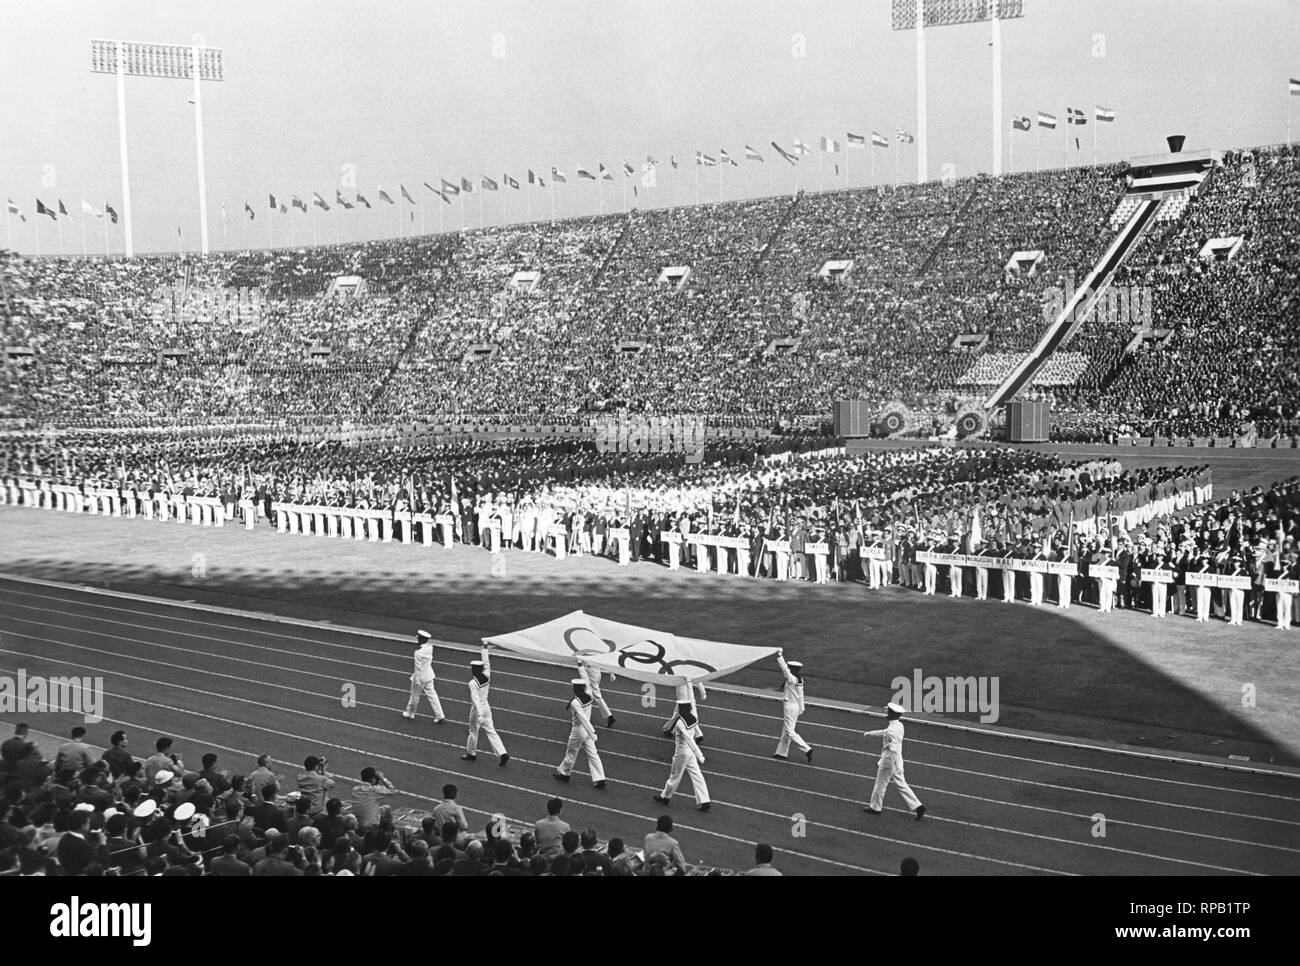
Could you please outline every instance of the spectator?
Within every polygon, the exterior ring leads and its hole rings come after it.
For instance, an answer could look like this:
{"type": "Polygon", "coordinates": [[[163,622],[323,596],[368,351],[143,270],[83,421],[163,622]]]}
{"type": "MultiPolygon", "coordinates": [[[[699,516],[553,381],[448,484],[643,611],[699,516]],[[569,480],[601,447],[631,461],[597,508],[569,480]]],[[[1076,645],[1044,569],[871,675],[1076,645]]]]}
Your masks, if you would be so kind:
{"type": "Polygon", "coordinates": [[[773,848],[768,844],[758,843],[755,849],[755,867],[743,874],[750,876],[780,876],[781,874],[773,865],[773,848]]]}
{"type": "Polygon", "coordinates": [[[309,813],[315,816],[325,812],[327,794],[334,787],[335,781],[324,772],[329,759],[310,755],[304,759],[304,771],[298,775],[298,791],[311,802],[309,813]]]}
{"type": "Polygon", "coordinates": [[[361,783],[353,787],[352,798],[352,815],[356,817],[358,828],[363,831],[379,822],[382,807],[379,799],[394,794],[397,790],[389,780],[372,766],[368,766],[360,772],[361,783]]]}
{"type": "Polygon", "coordinates": [[[534,830],[538,853],[549,861],[563,854],[563,836],[570,831],[570,826],[559,817],[564,805],[563,799],[552,798],[547,801],[547,816],[536,823],[534,830]]]}
{"type": "Polygon", "coordinates": [[[668,870],[665,874],[684,874],[686,870],[686,863],[678,842],[670,834],[673,830],[672,816],[664,815],[658,818],[655,831],[646,835],[644,849],[647,865],[655,854],[663,854],[667,862],[668,870]]]}

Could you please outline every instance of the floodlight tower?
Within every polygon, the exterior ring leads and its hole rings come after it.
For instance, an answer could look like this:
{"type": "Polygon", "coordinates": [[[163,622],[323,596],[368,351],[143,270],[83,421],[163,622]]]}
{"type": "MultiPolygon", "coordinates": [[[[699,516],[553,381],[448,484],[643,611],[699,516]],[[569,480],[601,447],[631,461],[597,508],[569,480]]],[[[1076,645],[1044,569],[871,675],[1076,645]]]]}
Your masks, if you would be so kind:
{"type": "Polygon", "coordinates": [[[925,182],[927,174],[927,145],[926,78],[924,28],[985,21],[991,21],[993,136],[991,174],[1001,174],[1002,134],[1000,20],[1023,18],[1023,0],[892,0],[892,26],[894,30],[916,29],[917,103],[917,183],[925,182]]]}
{"type": "Polygon", "coordinates": [[[196,45],[155,44],[113,40],[91,39],[91,72],[117,74],[118,110],[125,254],[133,255],[132,221],[129,178],[125,99],[125,77],[129,75],[175,79],[192,79],[194,88],[193,101],[195,108],[196,144],[201,250],[204,255],[209,253],[202,116],[201,81],[224,81],[223,49],[196,45]]]}

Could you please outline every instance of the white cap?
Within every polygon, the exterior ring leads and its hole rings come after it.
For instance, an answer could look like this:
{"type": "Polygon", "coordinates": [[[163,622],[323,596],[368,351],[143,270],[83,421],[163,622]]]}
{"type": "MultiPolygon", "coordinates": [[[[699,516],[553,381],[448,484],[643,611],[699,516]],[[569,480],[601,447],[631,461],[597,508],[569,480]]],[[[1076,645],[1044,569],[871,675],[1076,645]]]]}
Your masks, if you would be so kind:
{"type": "Polygon", "coordinates": [[[588,681],[584,678],[573,678],[570,683],[576,686],[580,685],[583,686],[588,686],[588,681]]]}
{"type": "Polygon", "coordinates": [[[166,769],[162,769],[157,772],[155,778],[155,784],[165,784],[170,782],[174,777],[174,773],[166,769]]]}
{"type": "Polygon", "coordinates": [[[75,812],[92,812],[95,810],[93,805],[87,802],[83,802],[76,805],[73,810],[75,812]]]}
{"type": "Polygon", "coordinates": [[[470,663],[470,667],[480,667],[480,668],[485,666],[483,660],[472,660],[470,663]]]}
{"type": "Polygon", "coordinates": [[[195,807],[192,802],[187,801],[176,807],[172,817],[178,821],[185,821],[191,818],[195,812],[195,807]]]}
{"type": "Polygon", "coordinates": [[[897,703],[891,702],[886,705],[887,710],[897,714],[902,714],[906,713],[906,709],[897,703]]]}
{"type": "Polygon", "coordinates": [[[799,661],[787,661],[787,666],[791,668],[798,669],[802,669],[803,663],[799,661]]]}
{"type": "Polygon", "coordinates": [[[417,638],[421,640],[427,640],[431,639],[431,634],[427,630],[421,629],[417,631],[417,638]]]}
{"type": "Polygon", "coordinates": [[[111,807],[103,811],[103,816],[106,820],[122,813],[118,809],[111,807]]]}
{"type": "Polygon", "coordinates": [[[134,809],[133,814],[135,817],[142,818],[148,817],[156,811],[158,802],[155,799],[149,798],[143,801],[134,809]]]}

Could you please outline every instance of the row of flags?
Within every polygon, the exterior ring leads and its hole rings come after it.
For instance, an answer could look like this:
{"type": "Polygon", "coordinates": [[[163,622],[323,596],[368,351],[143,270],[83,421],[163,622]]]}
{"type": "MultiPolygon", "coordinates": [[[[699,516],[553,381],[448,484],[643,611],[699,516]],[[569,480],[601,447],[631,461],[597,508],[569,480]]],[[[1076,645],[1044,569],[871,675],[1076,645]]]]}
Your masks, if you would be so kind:
{"type": "MultiPolygon", "coordinates": [[[[109,217],[114,224],[118,223],[119,215],[111,205],[105,202],[103,211],[98,210],[82,197],[81,202],[81,209],[84,214],[92,216],[98,219],[109,217]]],[[[56,209],[46,205],[41,199],[37,198],[35,202],[35,214],[47,216],[57,222],[59,216],[69,217],[69,213],[62,199],[58,200],[56,209]]],[[[26,215],[21,209],[10,197],[7,201],[7,213],[18,215],[23,222],[27,221],[26,215]]]]}
{"type": "MultiPolygon", "coordinates": [[[[1087,114],[1082,110],[1067,106],[1066,113],[1066,125],[1086,125],[1088,121],[1087,114]]],[[[1037,123],[1039,127],[1055,130],[1058,125],[1058,116],[1041,110],[1037,114],[1037,123]]],[[[1115,112],[1111,109],[1097,105],[1094,110],[1094,119],[1101,124],[1115,121],[1115,112]]],[[[1014,115],[1011,119],[1013,129],[1027,131],[1033,126],[1033,119],[1024,115],[1014,115]]]]}

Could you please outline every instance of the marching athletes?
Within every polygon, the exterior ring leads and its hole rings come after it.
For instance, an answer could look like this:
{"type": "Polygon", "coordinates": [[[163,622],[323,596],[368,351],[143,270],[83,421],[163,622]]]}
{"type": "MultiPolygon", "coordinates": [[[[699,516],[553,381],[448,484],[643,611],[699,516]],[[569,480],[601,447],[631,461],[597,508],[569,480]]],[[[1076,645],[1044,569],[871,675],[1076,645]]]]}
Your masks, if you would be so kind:
{"type": "Polygon", "coordinates": [[[410,679],[411,685],[408,704],[403,714],[403,718],[414,719],[421,695],[427,698],[433,710],[435,723],[440,724],[446,720],[435,686],[436,675],[432,667],[433,648],[430,633],[422,629],[417,632],[417,644],[414,656],[414,669],[410,679]]]}
{"type": "Polygon", "coordinates": [[[877,774],[870,802],[863,810],[874,815],[880,815],[883,810],[883,800],[886,789],[891,780],[897,785],[905,804],[915,812],[918,821],[924,816],[926,808],[914,794],[904,777],[904,765],[901,751],[904,729],[901,718],[905,711],[904,707],[891,702],[886,706],[888,721],[886,728],[865,732],[865,737],[879,737],[883,739],[877,774]]]}
{"type": "Polygon", "coordinates": [[[470,704],[469,728],[465,753],[461,760],[472,761],[477,760],[477,749],[480,730],[485,733],[490,746],[499,759],[499,765],[504,766],[509,760],[509,756],[494,727],[489,699],[490,681],[490,659],[487,646],[481,648],[481,659],[470,662],[472,675],[469,682],[470,704]]]}
{"type": "Polygon", "coordinates": [[[795,730],[799,716],[804,712],[804,684],[802,680],[802,663],[795,661],[787,662],[783,656],[783,649],[778,649],[777,661],[782,671],[785,681],[783,693],[783,726],[777,749],[772,757],[787,761],[791,742],[804,753],[807,761],[811,763],[813,756],[813,749],[795,730]]]}
{"type": "Polygon", "coordinates": [[[690,705],[684,703],[679,706],[674,730],[675,748],[669,777],[661,794],[653,796],[653,800],[661,804],[667,805],[676,791],[684,774],[690,776],[693,794],[698,804],[697,809],[702,812],[708,812],[711,807],[709,793],[700,766],[706,759],[692,735],[692,731],[697,723],[690,705]]]}
{"type": "Polygon", "coordinates": [[[580,660],[578,664],[581,673],[586,679],[588,683],[588,690],[592,698],[595,708],[604,716],[606,728],[613,728],[616,719],[603,697],[600,689],[601,671],[588,663],[580,660]]]}
{"type": "Polygon", "coordinates": [[[565,782],[569,781],[580,750],[585,753],[594,788],[603,789],[607,785],[602,763],[596,748],[597,737],[595,728],[590,722],[590,712],[593,702],[587,690],[587,681],[585,676],[571,680],[575,695],[566,705],[571,717],[571,729],[565,756],[554,775],[557,779],[565,782]]]}
{"type": "Polygon", "coordinates": [[[700,700],[707,700],[707,692],[702,681],[697,681],[693,683],[681,684],[676,686],[676,703],[673,714],[663,727],[662,732],[665,736],[673,735],[676,724],[680,716],[680,709],[683,704],[687,705],[691,708],[693,723],[691,727],[692,737],[698,742],[703,742],[704,736],[699,723],[698,713],[694,698],[694,691],[698,689],[700,700]]]}

